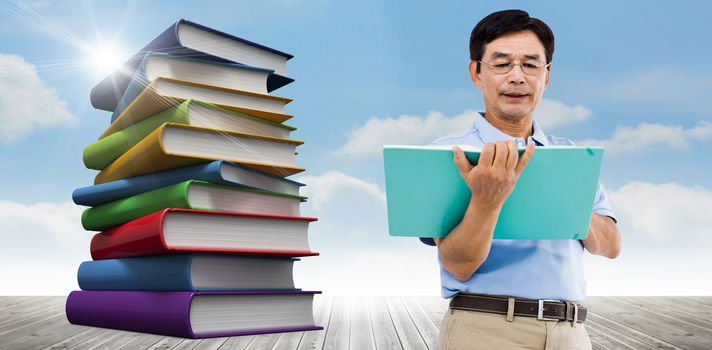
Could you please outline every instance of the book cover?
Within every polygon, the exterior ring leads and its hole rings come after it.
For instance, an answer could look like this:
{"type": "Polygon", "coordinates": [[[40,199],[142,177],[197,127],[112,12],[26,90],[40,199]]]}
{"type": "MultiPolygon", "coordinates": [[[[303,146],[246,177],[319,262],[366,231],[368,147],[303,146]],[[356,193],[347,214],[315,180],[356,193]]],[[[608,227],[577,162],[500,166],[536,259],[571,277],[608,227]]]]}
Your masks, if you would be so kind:
{"type": "Polygon", "coordinates": [[[297,196],[250,188],[218,185],[196,180],[189,180],[180,183],[139,194],[86,209],[82,213],[81,220],[83,227],[87,230],[104,230],[167,208],[177,208],[225,211],[229,209],[236,209],[232,205],[238,206],[246,212],[261,214],[290,215],[294,213],[294,207],[298,211],[299,202],[303,201],[306,197],[297,196]],[[198,194],[194,187],[220,192],[217,196],[222,198],[211,198],[210,194],[198,194]],[[193,200],[190,193],[195,193],[200,200],[193,200]],[[234,203],[225,201],[238,201],[237,197],[241,199],[242,203],[234,203]],[[229,193],[236,197],[226,199],[229,193]],[[278,202],[280,206],[268,204],[278,202]],[[255,203],[248,203],[249,199],[255,203]],[[260,210],[265,212],[254,212],[260,210]]]}
{"type": "MultiPolygon", "coordinates": [[[[241,291],[219,292],[163,292],[141,291],[72,291],[68,297],[65,309],[67,320],[73,324],[108,328],[189,338],[197,338],[218,337],[311,330],[319,330],[324,328],[315,325],[312,313],[313,294],[321,294],[315,291],[241,291]],[[269,300],[278,297],[296,299],[288,304],[298,307],[299,317],[302,324],[285,326],[265,326],[267,321],[255,326],[255,321],[246,320],[234,325],[223,327],[229,329],[218,331],[204,331],[196,330],[197,319],[191,316],[196,313],[196,299],[203,297],[213,297],[209,299],[225,299],[239,302],[241,298],[251,297],[247,300],[265,299],[262,308],[271,311],[279,318],[281,313],[289,314],[290,309],[269,308],[269,300]]],[[[264,313],[258,308],[241,308],[251,315],[229,315],[241,321],[244,316],[261,317],[264,313]]],[[[272,324],[285,323],[278,319],[271,322],[272,324]]],[[[227,318],[216,322],[229,322],[231,317],[227,318]]]]}
{"type": "MultiPolygon", "coordinates": [[[[187,20],[181,19],[168,28],[123,64],[121,68],[105,78],[91,90],[90,98],[92,105],[96,108],[108,111],[114,111],[119,101],[129,85],[133,72],[137,69],[146,53],[150,51],[160,52],[223,63],[236,63],[241,64],[245,63],[210,54],[184,46],[179,35],[179,28],[184,25],[191,26],[220,36],[228,40],[240,43],[284,57],[285,61],[293,57],[292,55],[231,35],[201,25],[187,20]]],[[[273,91],[294,81],[282,74],[270,73],[267,82],[267,91],[273,91]]]]}
{"type": "MultiPolygon", "coordinates": [[[[225,109],[210,103],[189,99],[175,107],[167,109],[157,114],[96,141],[85,148],[83,154],[83,160],[86,167],[90,169],[102,170],[133,146],[163,124],[168,123],[187,125],[194,125],[193,119],[190,115],[191,108],[208,108],[230,116],[236,120],[243,120],[247,123],[269,125],[284,131],[278,134],[265,136],[288,138],[289,132],[296,130],[296,128],[286,125],[269,121],[232,110],[225,109]]],[[[260,135],[264,135],[248,125],[239,125],[235,124],[234,129],[228,131],[246,132],[260,135]]],[[[203,126],[218,129],[227,123],[217,123],[213,125],[206,125],[205,121],[210,119],[206,117],[196,116],[202,122],[195,126],[203,126]]]]}
{"type": "Polygon", "coordinates": [[[167,123],[162,125],[127,151],[96,175],[94,183],[97,184],[199,164],[217,160],[226,160],[246,165],[264,172],[283,177],[289,176],[305,170],[292,164],[278,163],[264,159],[267,155],[287,157],[290,163],[294,161],[294,148],[303,143],[302,141],[276,138],[244,133],[230,132],[206,128],[167,123]],[[184,130],[182,134],[195,138],[190,142],[176,142],[184,148],[189,146],[204,154],[188,151],[173,152],[166,147],[166,138],[164,132],[168,130],[184,130]],[[278,153],[265,151],[267,146],[276,147],[278,153]],[[230,153],[239,151],[249,156],[231,156],[230,153]],[[214,142],[220,142],[224,147],[213,147],[214,142]]]}
{"type": "MultiPolygon", "coordinates": [[[[514,190],[504,204],[494,231],[494,239],[585,239],[595,198],[604,149],[596,147],[543,147],[537,149],[518,181],[514,190]]],[[[383,148],[389,232],[392,236],[435,237],[444,237],[461,221],[467,207],[471,193],[453,162],[451,146],[387,146],[383,148]]],[[[461,145],[470,163],[476,164],[479,157],[479,151],[461,145]]]]}
{"type": "MultiPolygon", "coordinates": [[[[95,234],[92,239],[90,248],[92,259],[97,260],[196,252],[292,257],[303,256],[313,256],[319,254],[308,249],[306,241],[306,232],[303,232],[304,244],[296,244],[296,246],[306,246],[306,249],[287,249],[295,244],[294,240],[285,246],[275,248],[271,237],[266,236],[250,237],[251,232],[247,232],[247,238],[252,240],[248,243],[259,243],[259,247],[244,245],[235,245],[234,248],[212,242],[188,245],[172,245],[171,240],[166,238],[165,218],[172,213],[184,213],[226,218],[235,217],[251,218],[256,222],[267,220],[282,220],[284,224],[301,222],[307,224],[317,220],[316,218],[238,213],[231,213],[208,211],[196,211],[170,208],[134,220],[106,231],[95,234]]],[[[241,230],[241,227],[233,227],[232,230],[241,230]]]]}
{"type": "Polygon", "coordinates": [[[74,190],[72,196],[74,203],[86,206],[96,206],[138,194],[154,190],[189,180],[199,180],[221,185],[246,187],[293,195],[299,195],[299,188],[305,184],[263,172],[235,163],[220,160],[208,163],[185,167],[152,174],[113,181],[96,185],[78,188],[74,190]]]}
{"type": "Polygon", "coordinates": [[[247,290],[295,290],[292,272],[295,258],[279,258],[217,254],[190,253],[182,254],[85,261],[79,267],[77,277],[81,290],[121,290],[166,291],[247,290]]]}

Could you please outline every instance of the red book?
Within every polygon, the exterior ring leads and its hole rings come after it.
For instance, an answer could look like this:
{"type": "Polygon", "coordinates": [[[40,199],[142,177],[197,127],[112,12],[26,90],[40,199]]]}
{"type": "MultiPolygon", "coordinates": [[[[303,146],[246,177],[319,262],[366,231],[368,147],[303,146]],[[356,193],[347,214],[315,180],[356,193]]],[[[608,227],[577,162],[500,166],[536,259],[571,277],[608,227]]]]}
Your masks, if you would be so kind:
{"type": "Polygon", "coordinates": [[[309,249],[307,231],[309,222],[318,220],[315,218],[224,212],[172,208],[162,210],[134,220],[95,235],[91,243],[91,255],[94,260],[196,252],[232,253],[246,255],[264,255],[290,257],[319,255],[309,249]]]}

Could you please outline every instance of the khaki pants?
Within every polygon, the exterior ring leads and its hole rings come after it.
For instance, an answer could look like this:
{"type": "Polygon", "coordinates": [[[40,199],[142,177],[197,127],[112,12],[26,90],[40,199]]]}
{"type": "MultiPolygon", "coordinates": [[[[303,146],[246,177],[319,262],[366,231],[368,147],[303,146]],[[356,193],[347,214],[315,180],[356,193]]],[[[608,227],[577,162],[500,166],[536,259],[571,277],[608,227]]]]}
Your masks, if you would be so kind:
{"type": "Polygon", "coordinates": [[[591,349],[591,343],[584,324],[578,322],[574,327],[571,322],[559,321],[540,321],[533,317],[515,316],[512,322],[508,322],[505,315],[479,312],[447,309],[441,324],[438,345],[440,350],[481,349],[515,349],[564,350],[591,349]]]}

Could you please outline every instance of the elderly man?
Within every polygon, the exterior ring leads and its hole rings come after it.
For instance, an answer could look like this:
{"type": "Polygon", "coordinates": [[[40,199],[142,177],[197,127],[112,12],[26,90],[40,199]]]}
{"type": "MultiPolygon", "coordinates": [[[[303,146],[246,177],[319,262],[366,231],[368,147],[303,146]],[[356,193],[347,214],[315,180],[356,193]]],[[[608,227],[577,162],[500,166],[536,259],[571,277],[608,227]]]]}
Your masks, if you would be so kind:
{"type": "Polygon", "coordinates": [[[452,299],[441,325],[439,342],[441,349],[590,349],[591,345],[584,323],[587,309],[579,303],[586,297],[582,263],[583,250],[613,259],[618,256],[621,248],[621,237],[604,191],[599,184],[586,240],[493,240],[493,231],[503,204],[513,190],[518,178],[537,147],[574,145],[570,140],[547,135],[533,119],[533,113],[549,82],[554,45],[554,35],[545,23],[520,10],[507,10],[490,14],[477,24],[471,33],[469,73],[474,84],[482,93],[486,111],[477,116],[471,128],[462,132],[442,137],[432,143],[438,145],[472,144],[483,148],[478,164],[474,166],[467,161],[461,148],[453,147],[454,161],[471,192],[471,199],[463,219],[444,239],[420,238],[424,243],[437,246],[441,271],[442,296],[452,299]],[[520,158],[518,147],[527,147],[520,158]]]}

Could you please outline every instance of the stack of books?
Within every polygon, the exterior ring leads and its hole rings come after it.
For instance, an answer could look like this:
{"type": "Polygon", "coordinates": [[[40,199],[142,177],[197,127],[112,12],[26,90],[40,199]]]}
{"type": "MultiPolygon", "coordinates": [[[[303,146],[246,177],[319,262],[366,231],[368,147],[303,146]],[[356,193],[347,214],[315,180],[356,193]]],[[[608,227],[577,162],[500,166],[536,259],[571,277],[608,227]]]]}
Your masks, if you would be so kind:
{"type": "Polygon", "coordinates": [[[295,148],[303,142],[288,138],[295,128],[282,123],[291,118],[283,107],[292,100],[267,94],[293,81],[286,76],[286,61],[293,56],[186,20],[179,20],[93,89],[90,97],[94,107],[113,112],[111,124],[101,136],[84,150],[84,163],[88,168],[100,170],[93,185],[74,190],[73,199],[77,204],[88,206],[81,218],[84,229],[98,232],[91,240],[91,261],[82,263],[77,274],[80,290],[70,293],[65,310],[70,323],[191,338],[195,338],[323,329],[313,322],[313,297],[320,292],[295,289],[292,271],[298,257],[319,255],[308,247],[308,225],[316,218],[300,217],[300,183],[284,178],[304,170],[296,165],[295,148]]]}

